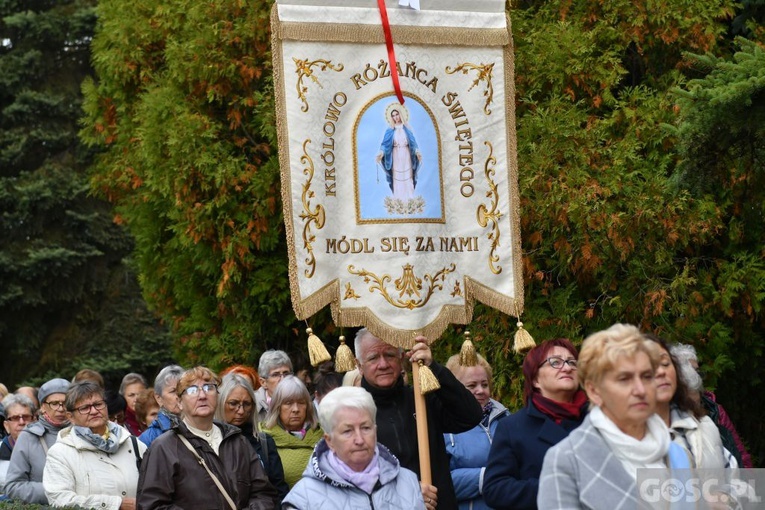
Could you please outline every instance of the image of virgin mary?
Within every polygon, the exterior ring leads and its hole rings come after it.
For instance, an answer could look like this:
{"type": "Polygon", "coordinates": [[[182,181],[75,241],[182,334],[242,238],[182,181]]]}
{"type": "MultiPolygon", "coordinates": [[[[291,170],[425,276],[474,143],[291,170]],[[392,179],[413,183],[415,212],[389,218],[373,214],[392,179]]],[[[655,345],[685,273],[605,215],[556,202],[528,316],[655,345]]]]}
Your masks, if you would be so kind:
{"type": "Polygon", "coordinates": [[[422,155],[419,150],[415,136],[408,124],[409,113],[405,106],[395,101],[386,108],[386,120],[390,126],[385,132],[376,160],[382,167],[385,173],[387,181],[392,193],[392,197],[385,197],[385,207],[389,214],[415,214],[423,211],[425,203],[421,196],[415,196],[415,190],[417,183],[417,174],[422,162],[422,155]]]}

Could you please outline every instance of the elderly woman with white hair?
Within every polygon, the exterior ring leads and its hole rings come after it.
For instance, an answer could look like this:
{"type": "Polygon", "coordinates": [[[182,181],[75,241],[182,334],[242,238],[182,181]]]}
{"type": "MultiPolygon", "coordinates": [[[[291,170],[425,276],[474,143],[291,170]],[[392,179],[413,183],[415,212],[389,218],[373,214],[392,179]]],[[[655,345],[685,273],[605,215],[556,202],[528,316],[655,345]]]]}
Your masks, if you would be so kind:
{"type": "Polygon", "coordinates": [[[578,373],[592,407],[583,424],[546,452],[541,473],[537,498],[538,509],[569,508],[615,510],[635,509],[638,505],[637,474],[640,468],[690,468],[690,460],[683,448],[671,441],[669,431],[663,420],[655,413],[657,406],[655,376],[660,360],[659,345],[649,340],[633,325],[616,324],[606,330],[595,333],[585,339],[578,360],[578,373]]]}
{"type": "Polygon", "coordinates": [[[698,401],[705,410],[709,418],[716,426],[720,435],[723,445],[735,458],[739,467],[748,468],[754,468],[751,457],[724,407],[716,401],[715,393],[704,389],[703,382],[699,369],[699,364],[696,350],[692,345],[684,344],[672,344],[670,348],[670,353],[677,361],[678,369],[688,384],[691,396],[698,401]]]}
{"type": "Polygon", "coordinates": [[[282,504],[285,509],[320,509],[372,508],[398,510],[424,510],[425,506],[417,476],[411,471],[400,466],[399,462],[386,447],[377,442],[376,409],[372,396],[360,387],[341,387],[333,390],[322,399],[319,408],[319,417],[325,433],[317,445],[300,480],[290,492],[282,504]]]}
{"type": "Polygon", "coordinates": [[[321,438],[323,433],[315,414],[310,395],[304,383],[298,378],[294,376],[288,376],[283,379],[274,392],[270,407],[265,419],[261,424],[261,430],[272,437],[276,444],[278,454],[282,462],[285,480],[289,486],[293,487],[300,477],[315,446],[321,438]]]}

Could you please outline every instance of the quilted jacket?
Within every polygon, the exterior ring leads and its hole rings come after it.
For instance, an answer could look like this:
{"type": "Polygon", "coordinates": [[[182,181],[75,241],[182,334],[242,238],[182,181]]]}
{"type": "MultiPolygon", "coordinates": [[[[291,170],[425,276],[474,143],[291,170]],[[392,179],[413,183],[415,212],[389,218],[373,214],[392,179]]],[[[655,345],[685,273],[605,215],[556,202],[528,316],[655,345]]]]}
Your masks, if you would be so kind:
{"type": "Polygon", "coordinates": [[[330,450],[323,438],[317,445],[301,478],[283,501],[282,509],[315,510],[367,509],[388,510],[424,510],[425,506],[417,476],[412,472],[400,466],[398,460],[382,445],[378,443],[380,472],[379,481],[371,495],[341,479],[329,466],[325,459],[330,450]]]}

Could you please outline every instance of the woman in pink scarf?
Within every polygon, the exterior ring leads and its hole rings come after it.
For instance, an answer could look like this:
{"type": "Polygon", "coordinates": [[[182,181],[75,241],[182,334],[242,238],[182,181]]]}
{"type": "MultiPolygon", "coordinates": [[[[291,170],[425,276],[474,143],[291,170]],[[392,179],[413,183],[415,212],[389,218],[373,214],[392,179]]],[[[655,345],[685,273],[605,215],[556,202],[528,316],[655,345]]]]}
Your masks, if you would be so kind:
{"type": "Polygon", "coordinates": [[[377,443],[376,408],[371,395],[362,388],[354,387],[341,387],[333,390],[322,399],[319,408],[319,418],[325,435],[317,445],[301,478],[284,500],[282,508],[306,510],[314,508],[328,509],[363,508],[408,509],[424,510],[426,507],[417,477],[414,473],[400,466],[398,460],[382,445],[377,443]]]}

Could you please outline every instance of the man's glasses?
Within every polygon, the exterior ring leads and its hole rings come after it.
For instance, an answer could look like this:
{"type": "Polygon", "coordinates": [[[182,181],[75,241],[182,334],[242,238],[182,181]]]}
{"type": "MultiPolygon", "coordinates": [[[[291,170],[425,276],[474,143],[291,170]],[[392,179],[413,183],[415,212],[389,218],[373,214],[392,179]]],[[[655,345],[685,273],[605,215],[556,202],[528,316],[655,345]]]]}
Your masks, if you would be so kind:
{"type": "Polygon", "coordinates": [[[100,411],[106,408],[106,404],[104,400],[96,402],[86,405],[80,406],[75,408],[75,412],[76,411],[83,415],[89,414],[93,408],[94,410],[100,411]]]}
{"type": "Polygon", "coordinates": [[[191,396],[196,396],[201,391],[207,394],[213,393],[217,391],[217,384],[210,383],[206,383],[201,386],[202,387],[194,385],[188,387],[181,393],[191,396]]]}
{"type": "Polygon", "coordinates": [[[566,364],[573,369],[577,369],[577,360],[572,358],[570,359],[564,359],[560,357],[554,357],[550,357],[545,360],[539,365],[540,367],[547,363],[555,370],[559,370],[566,364]]]}
{"type": "Polygon", "coordinates": [[[293,373],[292,371],[283,371],[281,372],[273,372],[268,375],[269,378],[275,379],[279,378],[280,379],[294,374],[293,373]]]}
{"type": "Polygon", "coordinates": [[[46,405],[50,407],[48,408],[61,410],[65,409],[65,401],[50,401],[48,402],[44,402],[45,406],[46,405]]]}
{"type": "Polygon", "coordinates": [[[19,414],[21,415],[16,415],[7,417],[6,420],[12,422],[17,422],[21,421],[26,422],[24,423],[33,421],[34,416],[30,414],[19,414]]]}
{"type": "Polygon", "coordinates": [[[249,401],[244,401],[230,400],[225,403],[230,410],[235,411],[240,408],[246,412],[250,411],[253,407],[253,403],[249,401]]]}

